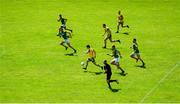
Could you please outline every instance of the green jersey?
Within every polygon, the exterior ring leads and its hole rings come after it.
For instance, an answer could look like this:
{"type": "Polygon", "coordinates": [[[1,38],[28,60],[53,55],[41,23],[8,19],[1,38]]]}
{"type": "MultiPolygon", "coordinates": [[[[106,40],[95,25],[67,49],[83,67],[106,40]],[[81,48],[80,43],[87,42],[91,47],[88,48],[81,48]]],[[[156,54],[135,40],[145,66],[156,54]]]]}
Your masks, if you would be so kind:
{"type": "Polygon", "coordinates": [[[59,33],[61,37],[62,36],[64,39],[68,39],[67,32],[63,32],[65,31],[59,33]]]}
{"type": "Polygon", "coordinates": [[[119,51],[116,49],[114,49],[113,52],[113,57],[115,58],[119,58],[119,51]]]}
{"type": "Polygon", "coordinates": [[[133,49],[135,53],[139,53],[138,45],[135,43],[133,43],[133,49]]]}
{"type": "Polygon", "coordinates": [[[64,18],[61,18],[61,23],[65,25],[66,23],[64,18]]]}

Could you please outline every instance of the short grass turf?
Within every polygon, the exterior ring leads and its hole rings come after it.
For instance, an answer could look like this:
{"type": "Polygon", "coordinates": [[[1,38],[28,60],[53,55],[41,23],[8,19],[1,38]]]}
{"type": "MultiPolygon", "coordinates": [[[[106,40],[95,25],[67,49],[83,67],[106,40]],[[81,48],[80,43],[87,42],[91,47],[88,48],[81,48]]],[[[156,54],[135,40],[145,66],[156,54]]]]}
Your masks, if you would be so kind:
{"type": "MultiPolygon", "coordinates": [[[[159,103],[157,102],[180,103],[180,76],[179,78],[180,70],[180,38],[179,34],[180,14],[180,0],[0,0],[0,103],[15,102],[19,103],[32,102],[57,102],[62,103],[66,102],[91,103],[109,103],[144,102],[148,103],[152,102],[159,103]],[[88,72],[85,73],[81,67],[80,62],[86,60],[87,56],[82,54],[86,49],[85,45],[89,44],[96,50],[97,54],[96,61],[101,64],[104,59],[107,59],[109,63],[112,58],[106,55],[112,51],[108,49],[102,49],[104,36],[102,37],[103,31],[102,24],[105,23],[111,28],[113,35],[113,39],[120,39],[122,43],[115,43],[115,44],[122,54],[121,64],[122,66],[128,74],[124,76],[119,75],[119,71],[113,65],[112,68],[113,72],[112,79],[118,79],[121,84],[112,83],[112,88],[118,91],[115,92],[109,91],[104,74],[96,75],[95,72],[103,72],[103,71],[89,63],[88,72]],[[59,46],[59,42],[63,40],[56,36],[60,25],[57,21],[58,14],[61,14],[68,19],[67,27],[73,29],[73,38],[70,40],[72,44],[78,51],[77,56],[65,56],[64,54],[73,52],[70,48],[66,52],[63,47],[59,46]],[[129,47],[131,46],[133,38],[137,38],[142,57],[147,65],[145,69],[136,66],[141,63],[137,63],[129,57],[132,51],[129,47]],[[131,29],[122,29],[120,34],[115,34],[117,13],[118,10],[121,10],[125,18],[125,24],[129,25],[131,29]],[[154,86],[157,86],[147,97],[146,94],[151,91],[154,86]],[[129,33],[129,35],[121,34],[123,33],[129,33]],[[163,77],[167,75],[168,75],[164,80],[163,77]],[[174,67],[173,71],[170,70],[174,67]],[[158,83],[161,79],[162,81],[158,83]]],[[[108,41],[108,48],[110,48],[112,44],[108,41]]]]}

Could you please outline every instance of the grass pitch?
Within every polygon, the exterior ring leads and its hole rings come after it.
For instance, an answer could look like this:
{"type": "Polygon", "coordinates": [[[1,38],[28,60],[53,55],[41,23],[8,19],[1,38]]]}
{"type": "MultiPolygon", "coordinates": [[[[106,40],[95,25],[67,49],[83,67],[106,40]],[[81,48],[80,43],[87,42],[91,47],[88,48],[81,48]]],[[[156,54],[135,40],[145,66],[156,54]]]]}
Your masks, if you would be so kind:
{"type": "MultiPolygon", "coordinates": [[[[108,103],[145,102],[149,103],[156,102],[180,103],[180,79],[179,75],[180,71],[180,38],[179,34],[180,0],[138,0],[140,1],[132,0],[126,1],[122,0],[40,0],[0,0],[0,103],[15,102],[19,103],[32,102],[56,102],[63,103],[67,102],[76,103],[83,103],[87,102],[92,103],[108,103]],[[113,39],[120,39],[122,44],[114,43],[121,52],[123,57],[121,61],[122,66],[129,75],[123,76],[119,76],[119,71],[113,65],[112,68],[113,72],[112,79],[119,79],[120,85],[112,84],[112,87],[119,91],[115,92],[110,91],[107,86],[104,74],[97,75],[96,72],[100,72],[102,71],[91,64],[90,63],[86,74],[81,68],[80,62],[85,61],[86,56],[81,54],[86,50],[86,44],[90,44],[97,52],[96,62],[101,64],[104,59],[110,60],[112,59],[105,54],[111,52],[110,50],[102,49],[104,37],[101,36],[104,32],[102,28],[102,23],[106,23],[111,29],[113,33],[113,39]],[[57,22],[57,18],[59,13],[68,19],[67,26],[68,27],[73,29],[73,38],[70,40],[72,45],[78,50],[78,56],[66,56],[63,54],[71,53],[72,50],[65,51],[63,47],[59,46],[60,39],[56,36],[60,23],[57,22]],[[143,58],[146,64],[146,70],[135,66],[140,64],[129,58],[131,51],[130,47],[133,38],[137,38],[142,58],[143,58]],[[129,25],[131,29],[123,29],[120,34],[115,34],[116,28],[116,18],[118,10],[121,10],[125,18],[125,24],[129,25]],[[129,33],[129,35],[121,34],[123,33],[129,33]]],[[[112,44],[109,41],[107,47],[111,47],[112,44]]]]}

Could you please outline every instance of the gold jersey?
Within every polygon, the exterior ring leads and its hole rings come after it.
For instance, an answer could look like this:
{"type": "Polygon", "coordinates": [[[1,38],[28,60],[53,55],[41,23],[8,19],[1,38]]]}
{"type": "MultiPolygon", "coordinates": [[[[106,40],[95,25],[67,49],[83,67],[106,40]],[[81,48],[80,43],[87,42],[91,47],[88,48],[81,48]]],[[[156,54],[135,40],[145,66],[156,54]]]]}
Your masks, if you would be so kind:
{"type": "Polygon", "coordinates": [[[88,51],[88,57],[92,58],[96,56],[95,51],[94,49],[90,48],[88,51]]]}

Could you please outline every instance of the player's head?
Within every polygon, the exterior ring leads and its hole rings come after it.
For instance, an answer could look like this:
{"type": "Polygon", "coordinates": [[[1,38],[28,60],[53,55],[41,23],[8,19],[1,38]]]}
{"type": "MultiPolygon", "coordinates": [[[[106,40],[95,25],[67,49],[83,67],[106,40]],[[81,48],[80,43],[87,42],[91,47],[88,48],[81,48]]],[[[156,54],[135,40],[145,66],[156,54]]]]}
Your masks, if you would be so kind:
{"type": "Polygon", "coordinates": [[[106,64],[107,64],[107,60],[104,60],[103,63],[106,64]]]}
{"type": "Polygon", "coordinates": [[[113,50],[116,48],[114,44],[112,47],[112,51],[113,50]]]}
{"type": "Polygon", "coordinates": [[[106,24],[101,25],[104,27],[102,28],[106,28],[106,24]]]}
{"type": "Polygon", "coordinates": [[[120,9],[118,12],[119,16],[121,13],[120,9]]]}
{"type": "Polygon", "coordinates": [[[62,26],[59,28],[63,29],[65,27],[62,26]]]}
{"type": "Polygon", "coordinates": [[[63,15],[59,14],[59,17],[62,18],[62,16],[63,15]]]}
{"type": "Polygon", "coordinates": [[[62,33],[64,31],[64,27],[62,26],[59,28],[62,33]]]}
{"type": "Polygon", "coordinates": [[[86,45],[86,49],[87,47],[89,50],[90,46],[91,45],[86,45]]]}
{"type": "Polygon", "coordinates": [[[136,43],[136,38],[134,38],[133,41],[133,43],[136,43]]]}

